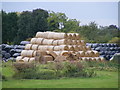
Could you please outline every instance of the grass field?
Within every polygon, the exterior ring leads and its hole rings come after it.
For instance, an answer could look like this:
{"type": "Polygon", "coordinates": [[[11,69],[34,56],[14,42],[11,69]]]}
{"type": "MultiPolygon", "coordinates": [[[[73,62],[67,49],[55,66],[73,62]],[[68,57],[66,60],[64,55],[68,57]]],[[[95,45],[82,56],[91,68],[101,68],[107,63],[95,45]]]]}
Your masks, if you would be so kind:
{"type": "Polygon", "coordinates": [[[12,76],[14,73],[13,69],[8,66],[3,68],[3,73],[8,79],[7,81],[3,81],[2,85],[4,89],[5,88],[118,88],[118,72],[102,71],[95,71],[97,72],[97,76],[92,78],[67,78],[48,80],[33,80],[35,79],[27,80],[23,80],[25,79],[20,80],[16,80],[12,78],[12,76]]]}

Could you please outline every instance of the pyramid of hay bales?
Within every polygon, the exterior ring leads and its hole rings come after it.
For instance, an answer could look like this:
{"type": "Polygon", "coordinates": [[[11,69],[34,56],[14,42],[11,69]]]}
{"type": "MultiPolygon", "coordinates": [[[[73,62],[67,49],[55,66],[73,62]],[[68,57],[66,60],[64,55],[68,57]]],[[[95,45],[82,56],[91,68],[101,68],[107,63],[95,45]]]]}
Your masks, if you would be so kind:
{"type": "Polygon", "coordinates": [[[31,62],[36,61],[41,62],[41,61],[46,63],[46,62],[51,61],[62,60],[60,61],[79,60],[103,60],[103,58],[99,57],[99,53],[97,51],[91,50],[92,49],[88,46],[85,45],[87,44],[83,41],[85,40],[81,40],[80,37],[78,33],[66,33],[50,32],[37,32],[35,37],[31,39],[30,44],[26,44],[25,48],[26,49],[21,52],[21,56],[18,56],[16,59],[17,62],[31,62]]]}

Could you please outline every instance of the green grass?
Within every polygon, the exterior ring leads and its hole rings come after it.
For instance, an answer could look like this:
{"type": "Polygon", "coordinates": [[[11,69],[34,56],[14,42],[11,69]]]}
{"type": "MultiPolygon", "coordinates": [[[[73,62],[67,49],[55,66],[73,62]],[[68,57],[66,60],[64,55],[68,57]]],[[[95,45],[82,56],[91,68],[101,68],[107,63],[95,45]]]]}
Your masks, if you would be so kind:
{"type": "Polygon", "coordinates": [[[58,80],[13,80],[3,81],[3,88],[118,88],[118,79],[117,72],[100,71],[98,71],[98,72],[99,76],[92,78],[65,78],[58,80]]]}
{"type": "Polygon", "coordinates": [[[5,75],[6,76],[8,80],[7,81],[3,81],[2,85],[4,89],[5,88],[118,88],[118,72],[102,71],[95,71],[97,72],[97,76],[92,78],[67,78],[48,80],[33,80],[35,79],[27,80],[23,80],[25,79],[19,80],[13,79],[12,76],[14,74],[14,70],[12,66],[11,68],[11,62],[7,63],[2,65],[6,67],[3,67],[3,75],[5,75]]]}

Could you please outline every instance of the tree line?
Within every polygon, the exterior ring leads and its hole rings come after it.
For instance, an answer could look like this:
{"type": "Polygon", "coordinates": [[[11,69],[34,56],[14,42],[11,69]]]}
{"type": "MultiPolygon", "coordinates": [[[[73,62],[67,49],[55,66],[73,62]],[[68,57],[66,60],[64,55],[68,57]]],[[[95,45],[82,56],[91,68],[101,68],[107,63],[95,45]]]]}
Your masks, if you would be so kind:
{"type": "Polygon", "coordinates": [[[103,26],[98,27],[98,26],[95,22],[91,22],[87,25],[80,25],[81,22],[75,19],[70,19],[64,14],[66,13],[60,13],[58,12],[56,13],[52,11],[48,11],[41,9],[36,9],[32,11],[15,12],[11,12],[7,13],[4,11],[2,11],[2,42],[5,43],[14,44],[18,44],[20,41],[25,40],[30,40],[30,38],[34,37],[36,33],[36,32],[40,31],[42,32],[47,31],[64,32],[66,33],[71,32],[79,33],[81,37],[82,40],[83,38],[86,42],[99,43],[104,43],[111,42],[118,43],[120,40],[120,32],[119,28],[115,25],[103,26]]]}

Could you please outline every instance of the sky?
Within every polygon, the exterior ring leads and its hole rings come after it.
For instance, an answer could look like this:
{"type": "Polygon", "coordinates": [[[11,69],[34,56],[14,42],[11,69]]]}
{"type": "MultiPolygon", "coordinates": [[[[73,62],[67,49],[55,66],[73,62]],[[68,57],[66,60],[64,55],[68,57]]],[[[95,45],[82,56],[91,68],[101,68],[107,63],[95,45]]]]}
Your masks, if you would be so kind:
{"type": "Polygon", "coordinates": [[[107,26],[113,24],[118,26],[118,2],[3,2],[2,5],[3,10],[7,12],[20,12],[28,10],[28,11],[32,11],[34,9],[40,8],[45,10],[49,10],[51,11],[65,13],[68,18],[71,19],[76,19],[80,21],[80,25],[84,25],[88,24],[92,21],[94,21],[99,25],[103,26],[107,26]]]}

